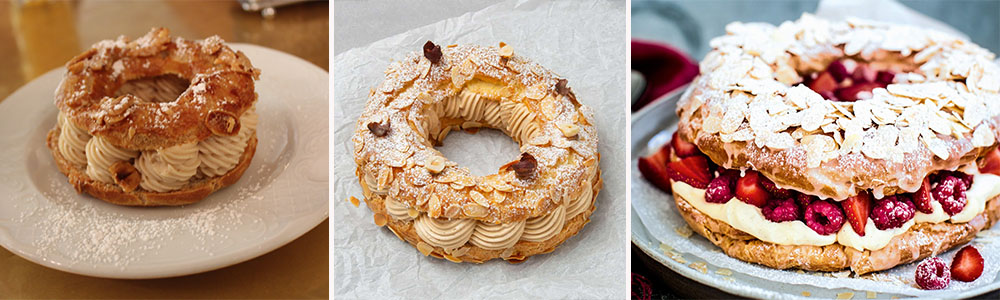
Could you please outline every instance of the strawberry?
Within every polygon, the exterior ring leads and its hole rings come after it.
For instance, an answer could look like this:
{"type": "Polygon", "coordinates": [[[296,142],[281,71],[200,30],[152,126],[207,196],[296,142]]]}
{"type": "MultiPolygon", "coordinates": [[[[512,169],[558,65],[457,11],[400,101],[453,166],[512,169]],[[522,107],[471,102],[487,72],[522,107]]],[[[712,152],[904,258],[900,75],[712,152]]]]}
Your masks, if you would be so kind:
{"type": "Polygon", "coordinates": [[[847,218],[853,230],[860,236],[865,236],[865,229],[871,206],[871,196],[866,192],[862,192],[857,195],[847,198],[842,204],[844,210],[847,218]]]}
{"type": "Polygon", "coordinates": [[[695,144],[685,141],[679,138],[677,130],[675,131],[672,138],[671,144],[673,148],[675,155],[682,158],[700,154],[700,152],[695,144]]]}
{"type": "Polygon", "coordinates": [[[874,82],[860,82],[852,85],[836,89],[834,92],[837,98],[841,101],[853,101],[865,99],[870,99],[872,94],[872,90],[881,87],[885,88],[885,85],[874,82]]]}
{"type": "Polygon", "coordinates": [[[841,82],[850,76],[845,66],[841,61],[838,60],[831,63],[827,68],[827,70],[833,77],[837,82],[841,82]]]}
{"type": "Polygon", "coordinates": [[[658,151],[647,157],[640,157],[638,161],[638,167],[643,177],[648,181],[661,190],[665,192],[671,192],[671,187],[667,173],[666,166],[669,160],[671,151],[672,148],[668,145],[663,145],[658,151]]]}
{"type": "Polygon", "coordinates": [[[712,179],[712,174],[706,157],[702,156],[691,156],[680,160],[668,163],[666,173],[670,179],[686,183],[693,187],[701,189],[707,188],[712,179]]]}
{"type": "Polygon", "coordinates": [[[791,190],[779,188],[772,181],[766,177],[760,176],[761,184],[774,198],[778,198],[783,199],[790,198],[794,196],[791,190]]]}
{"type": "Polygon", "coordinates": [[[825,92],[831,92],[838,88],[838,83],[833,76],[828,72],[824,71],[819,74],[815,79],[808,83],[808,87],[814,91],[821,94],[825,92]]]}
{"type": "Polygon", "coordinates": [[[987,173],[996,175],[1000,175],[1000,148],[995,148],[982,159],[979,163],[979,171],[982,173],[987,173]]]}
{"type": "Polygon", "coordinates": [[[930,176],[925,177],[920,188],[914,193],[913,192],[912,198],[917,210],[923,213],[928,214],[933,213],[933,208],[932,204],[933,198],[931,192],[930,176]]]}
{"type": "Polygon", "coordinates": [[[896,75],[891,72],[887,71],[878,71],[875,78],[875,82],[885,85],[887,85],[893,83],[895,76],[896,75]]]}
{"type": "Polygon", "coordinates": [[[952,261],[951,270],[952,279],[969,282],[975,280],[981,276],[984,268],[984,260],[978,250],[970,245],[971,246],[966,246],[959,250],[952,261]]]}
{"type": "Polygon", "coordinates": [[[737,180],[736,191],[736,197],[742,201],[758,207],[763,207],[771,196],[765,188],[761,184],[760,176],[758,172],[750,170],[747,170],[745,175],[737,180]]]}

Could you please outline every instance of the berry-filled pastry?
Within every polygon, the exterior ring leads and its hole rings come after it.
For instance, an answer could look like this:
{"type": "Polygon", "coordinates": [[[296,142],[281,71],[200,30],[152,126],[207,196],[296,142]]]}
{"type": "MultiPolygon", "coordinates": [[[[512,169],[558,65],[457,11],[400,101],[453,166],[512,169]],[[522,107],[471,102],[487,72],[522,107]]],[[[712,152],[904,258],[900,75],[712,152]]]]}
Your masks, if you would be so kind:
{"type": "Polygon", "coordinates": [[[678,128],[671,142],[652,155],[639,160],[639,168],[649,181],[673,194],[679,212],[692,229],[737,259],[780,269],[792,268],[817,271],[851,270],[860,275],[935,255],[966,243],[995,222],[1000,214],[1000,157],[996,139],[1000,116],[1000,71],[992,53],[964,39],[927,29],[853,19],[834,23],[807,14],[798,20],[776,26],[760,23],[732,23],[726,27],[727,35],[711,40],[712,50],[700,64],[700,74],[677,103],[678,128]]]}

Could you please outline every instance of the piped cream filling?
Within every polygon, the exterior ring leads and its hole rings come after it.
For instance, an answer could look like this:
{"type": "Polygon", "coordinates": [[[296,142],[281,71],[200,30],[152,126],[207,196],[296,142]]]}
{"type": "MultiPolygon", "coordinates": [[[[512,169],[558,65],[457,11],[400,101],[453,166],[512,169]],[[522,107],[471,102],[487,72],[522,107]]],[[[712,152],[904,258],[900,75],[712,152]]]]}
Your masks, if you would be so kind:
{"type": "Polygon", "coordinates": [[[734,198],[724,204],[706,202],[704,196],[705,190],[695,188],[683,182],[672,181],[672,189],[683,199],[704,214],[749,234],[763,241],[784,245],[813,245],[820,246],[832,244],[836,242],[856,249],[878,250],[887,245],[893,237],[904,233],[916,223],[952,221],[954,223],[965,223],[982,213],[988,200],[1000,195],[1000,176],[989,174],[974,174],[973,184],[967,191],[968,202],[962,212],[950,217],[945,214],[938,201],[931,201],[936,211],[930,215],[916,212],[915,217],[899,228],[879,230],[871,219],[866,223],[865,236],[857,235],[846,220],[838,234],[820,235],[800,221],[794,221],[775,223],[764,218],[760,209],[734,198]]]}
{"type": "Polygon", "coordinates": [[[178,189],[186,185],[189,181],[197,172],[200,164],[197,143],[189,143],[154,151],[144,151],[140,157],[136,160],[135,165],[136,169],[142,174],[140,184],[143,189],[159,192],[165,192],[178,189]]]}
{"type": "MultiPolygon", "coordinates": [[[[485,223],[471,219],[444,219],[432,218],[423,213],[419,215],[414,223],[418,235],[430,245],[450,250],[461,246],[468,242],[483,249],[492,250],[508,249],[519,241],[540,242],[550,239],[558,234],[565,227],[566,220],[586,211],[593,202],[593,189],[588,180],[583,191],[579,196],[560,206],[547,215],[527,219],[523,221],[500,224],[485,223]],[[475,229],[472,235],[460,241],[448,237],[452,235],[464,234],[464,231],[457,231],[453,229],[457,225],[451,223],[461,223],[473,220],[475,229]],[[420,219],[434,219],[436,223],[431,223],[420,219]]],[[[409,208],[397,201],[387,197],[384,202],[388,214],[394,218],[402,220],[413,218],[408,215],[409,208]]]]}
{"type": "Polygon", "coordinates": [[[416,220],[414,224],[417,233],[423,240],[428,242],[428,244],[446,249],[454,249],[463,245],[469,240],[475,229],[477,221],[473,219],[453,219],[449,220],[430,217],[425,214],[421,214],[416,220]]]}
{"type": "Polygon", "coordinates": [[[58,114],[58,125],[61,130],[58,139],[58,150],[63,157],[75,166],[81,168],[87,165],[86,147],[91,137],[89,133],[68,121],[63,113],[58,114]]]}
{"type": "Polygon", "coordinates": [[[135,151],[117,147],[111,144],[101,137],[93,137],[88,142],[86,146],[86,151],[87,165],[86,174],[93,179],[105,183],[114,184],[109,168],[113,164],[119,161],[128,160],[137,157],[139,153],[135,151]]]}
{"type": "Polygon", "coordinates": [[[250,138],[255,131],[258,123],[258,116],[254,106],[247,110],[240,118],[241,129],[236,135],[230,136],[213,135],[197,144],[199,158],[202,163],[198,168],[198,172],[204,177],[215,177],[225,174],[234,168],[239,162],[250,138]]]}

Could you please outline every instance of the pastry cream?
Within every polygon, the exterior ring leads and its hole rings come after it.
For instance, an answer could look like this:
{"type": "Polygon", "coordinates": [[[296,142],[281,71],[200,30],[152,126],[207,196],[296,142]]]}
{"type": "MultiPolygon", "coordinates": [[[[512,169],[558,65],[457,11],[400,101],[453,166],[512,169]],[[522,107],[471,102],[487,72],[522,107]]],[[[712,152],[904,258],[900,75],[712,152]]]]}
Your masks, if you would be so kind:
{"type": "Polygon", "coordinates": [[[425,214],[421,214],[414,223],[417,234],[430,245],[440,247],[446,249],[454,249],[463,245],[469,240],[475,229],[477,221],[473,219],[440,219],[431,217],[425,214]]]}
{"type": "Polygon", "coordinates": [[[396,219],[405,220],[410,220],[414,218],[408,214],[409,208],[398,201],[390,197],[386,197],[384,203],[386,212],[391,216],[396,219]]]}
{"type": "MultiPolygon", "coordinates": [[[[473,219],[440,219],[428,217],[425,213],[421,213],[416,219],[413,224],[418,234],[430,245],[447,249],[454,249],[468,242],[483,249],[492,250],[508,249],[521,240],[536,242],[548,240],[560,232],[565,225],[566,220],[586,211],[592,203],[593,197],[593,188],[585,188],[581,195],[560,206],[548,215],[532,218],[523,221],[501,224],[484,223],[473,219]],[[470,221],[474,228],[470,236],[465,237],[465,226],[470,221]]],[[[404,220],[414,219],[408,214],[410,208],[390,197],[386,197],[384,201],[385,208],[388,214],[395,219],[404,220]]],[[[583,186],[592,186],[591,181],[587,179],[583,186]]]]}
{"type": "Polygon", "coordinates": [[[213,177],[220,176],[228,172],[237,165],[246,147],[251,135],[255,132],[258,121],[258,117],[254,106],[247,110],[244,114],[240,116],[240,130],[236,135],[230,136],[226,136],[214,135],[198,143],[198,155],[202,163],[198,170],[199,173],[207,177],[213,177]]]}
{"type": "Polygon", "coordinates": [[[142,155],[135,161],[135,166],[141,175],[140,186],[146,190],[160,192],[166,192],[178,189],[186,185],[189,181],[197,172],[200,164],[198,152],[198,148],[196,143],[189,143],[154,151],[143,151],[142,155]]]}
{"type": "Polygon", "coordinates": [[[865,236],[859,236],[853,229],[849,223],[845,223],[837,235],[837,242],[843,245],[854,248],[859,251],[868,250],[878,250],[888,245],[892,238],[896,236],[904,233],[915,224],[915,219],[911,219],[898,228],[892,228],[884,230],[880,230],[875,226],[874,221],[869,219],[865,227],[865,236]]]}
{"type": "Polygon", "coordinates": [[[1000,194],[1000,176],[989,174],[974,174],[973,184],[967,191],[967,203],[962,212],[950,217],[943,210],[939,202],[931,201],[934,211],[930,214],[916,212],[914,218],[898,228],[883,230],[878,230],[870,219],[866,224],[865,236],[858,236],[847,222],[836,235],[820,236],[800,221],[774,223],[764,218],[759,208],[745,203],[734,198],[725,204],[710,203],[704,200],[705,190],[692,187],[682,182],[672,181],[672,190],[701,212],[749,234],[763,241],[784,245],[828,245],[836,242],[857,249],[877,250],[887,245],[893,237],[905,232],[916,223],[935,223],[949,220],[954,223],[968,222],[984,210],[986,202],[1000,194]]]}
{"type": "Polygon", "coordinates": [[[547,215],[527,219],[526,222],[523,234],[521,236],[521,240],[532,242],[539,242],[547,240],[551,238],[561,231],[564,225],[566,217],[566,205],[562,205],[557,208],[547,215]]]}
{"type": "Polygon", "coordinates": [[[136,151],[120,148],[111,144],[101,137],[93,137],[88,142],[86,146],[86,151],[87,165],[86,174],[93,179],[105,183],[114,184],[109,168],[113,164],[119,161],[126,160],[137,157],[139,153],[136,151]]]}
{"type": "Polygon", "coordinates": [[[91,139],[91,135],[86,131],[76,126],[67,120],[64,114],[60,113],[58,116],[58,124],[60,131],[58,142],[58,149],[61,155],[75,166],[82,168],[87,164],[86,150],[87,142],[91,139]]]}
{"type": "Polygon", "coordinates": [[[759,208],[745,203],[734,198],[724,204],[708,203],[704,197],[704,190],[695,188],[682,182],[676,182],[671,183],[673,189],[685,200],[700,211],[713,218],[722,221],[739,230],[746,232],[763,241],[785,245],[812,245],[821,246],[836,243],[836,235],[819,235],[800,221],[792,221],[775,223],[765,219],[759,208]]]}
{"type": "Polygon", "coordinates": [[[521,221],[517,222],[501,224],[481,223],[476,228],[469,242],[478,247],[488,250],[500,250],[509,248],[514,246],[518,240],[525,228],[526,221],[521,221]]]}

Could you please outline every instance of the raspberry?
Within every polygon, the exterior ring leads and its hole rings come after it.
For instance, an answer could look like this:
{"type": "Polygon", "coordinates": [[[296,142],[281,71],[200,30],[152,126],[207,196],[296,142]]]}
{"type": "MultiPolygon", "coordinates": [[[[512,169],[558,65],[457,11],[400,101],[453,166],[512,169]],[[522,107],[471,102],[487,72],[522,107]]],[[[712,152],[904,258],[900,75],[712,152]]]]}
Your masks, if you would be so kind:
{"type": "Polygon", "coordinates": [[[880,200],[877,200],[872,209],[871,216],[874,223],[879,230],[883,230],[900,227],[905,223],[914,217],[916,207],[907,197],[900,195],[888,196],[880,200]]]}
{"type": "Polygon", "coordinates": [[[967,202],[966,191],[968,187],[965,182],[961,178],[954,176],[945,176],[932,191],[933,197],[940,202],[945,212],[949,215],[955,215],[963,210],[967,202]]]}
{"type": "Polygon", "coordinates": [[[784,200],[772,199],[766,206],[762,208],[762,213],[766,219],[772,222],[778,223],[782,222],[798,220],[801,216],[799,207],[796,203],[796,201],[791,198],[785,198],[784,200]]]}
{"type": "Polygon", "coordinates": [[[837,205],[825,200],[816,200],[807,206],[804,215],[805,224],[820,235],[826,235],[835,233],[840,230],[844,222],[844,215],[842,209],[837,205]]]}
{"type": "Polygon", "coordinates": [[[711,181],[705,192],[705,200],[710,203],[725,203],[734,197],[733,193],[736,180],[736,177],[728,173],[723,173],[711,181]]]}
{"type": "Polygon", "coordinates": [[[921,288],[929,290],[934,290],[946,288],[949,284],[951,280],[951,275],[949,270],[943,259],[936,257],[928,259],[926,259],[917,266],[915,273],[915,281],[921,288]]]}

